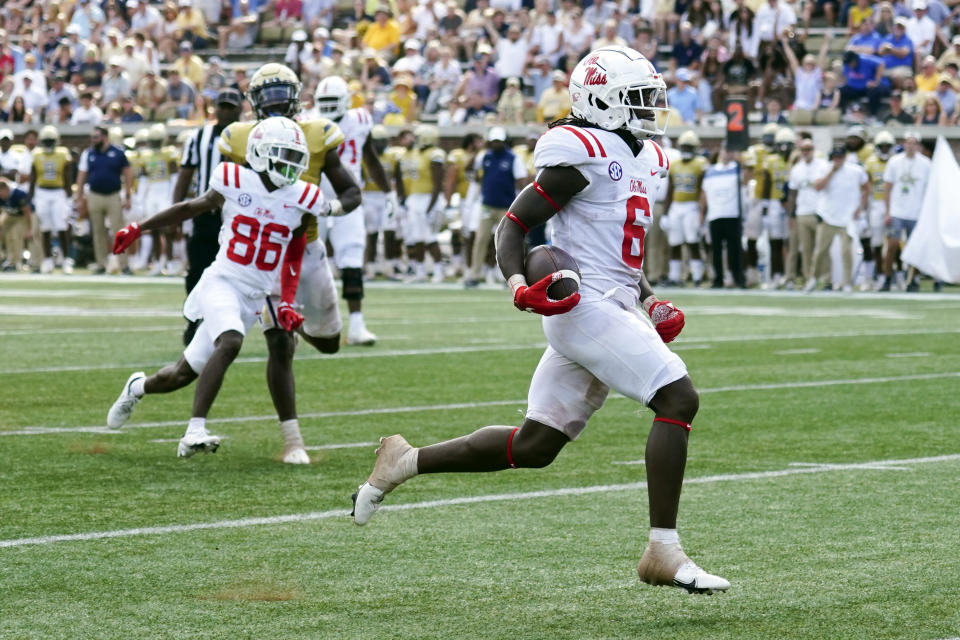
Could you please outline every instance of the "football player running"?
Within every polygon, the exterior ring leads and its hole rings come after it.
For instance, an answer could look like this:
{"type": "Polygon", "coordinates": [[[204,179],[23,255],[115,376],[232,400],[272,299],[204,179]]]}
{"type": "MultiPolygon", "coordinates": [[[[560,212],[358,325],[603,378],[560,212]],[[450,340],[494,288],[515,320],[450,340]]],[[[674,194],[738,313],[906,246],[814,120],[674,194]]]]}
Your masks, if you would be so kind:
{"type": "Polygon", "coordinates": [[[551,463],[568,442],[578,437],[611,388],[652,408],[655,413],[645,452],[651,528],[649,542],[637,569],[642,581],[655,585],[672,585],[698,594],[727,590],[730,582],[702,570],[682,551],[676,525],[690,427],[698,409],[698,396],[682,360],[665,346],[683,329],[684,314],[668,301],[658,300],[642,272],[643,238],[651,220],[651,199],[659,192],[669,164],[663,151],[651,138],[663,134],[655,119],[666,111],[664,79],[639,52],[625,47],[605,47],[592,52],[575,67],[569,84],[573,117],[554,122],[535,148],[536,180],[519,194],[498,229],[496,240],[498,263],[512,290],[516,308],[544,315],[543,327],[549,344],[530,382],[526,418],[520,427],[488,426],[463,437],[416,449],[399,434],[382,439],[373,471],[354,496],[354,522],[366,524],[386,494],[416,474],[543,467],[551,463]],[[582,275],[581,291],[559,301],[549,300],[545,291],[559,272],[531,284],[524,277],[524,238],[529,229],[551,218],[554,243],[577,259],[582,275]],[[653,326],[644,321],[636,308],[638,302],[649,315],[653,326]]]}
{"type": "Polygon", "coordinates": [[[239,352],[245,335],[257,318],[265,300],[279,284],[282,294],[276,310],[278,324],[286,333],[297,329],[304,319],[293,307],[304,249],[306,221],[339,212],[320,193],[319,187],[300,180],[310,158],[303,130],[291,119],[276,117],[262,121],[249,133],[246,156],[249,168],[224,160],[213,169],[206,194],[171,206],[139,224],[134,222],[116,233],[112,253],[119,254],[132,245],[143,232],[163,228],[211,210],[222,209],[223,224],[220,233],[220,248],[214,263],[208,267],[184,304],[184,314],[190,321],[204,320],[179,360],[148,377],[142,372],[132,373],[107,415],[107,425],[118,429],[127,422],[135,406],[144,395],[178,390],[197,379],[192,416],[176,450],[179,457],[189,457],[198,452],[216,452],[221,440],[206,429],[206,419],[227,370],[239,352]]]}
{"type": "MultiPolygon", "coordinates": [[[[338,76],[329,76],[320,81],[315,92],[314,110],[322,118],[329,118],[339,126],[345,138],[337,150],[341,162],[349,171],[358,184],[363,184],[361,164],[381,191],[386,194],[385,207],[387,217],[394,216],[399,208],[397,194],[390,187],[387,176],[370,134],[374,124],[372,115],[364,108],[349,109],[350,93],[346,82],[338,76]]],[[[328,226],[319,230],[321,240],[329,239],[333,252],[334,261],[341,274],[343,297],[347,302],[349,313],[347,343],[355,345],[374,345],[377,336],[365,328],[361,309],[363,294],[363,271],[366,243],[366,231],[363,207],[359,206],[348,214],[328,221],[328,226]]],[[[328,179],[324,179],[321,185],[325,196],[332,197],[333,189],[328,179]]]]}
{"type": "MultiPolygon", "coordinates": [[[[318,225],[315,219],[307,220],[306,245],[296,303],[305,320],[297,333],[322,353],[335,353],[339,349],[342,324],[337,303],[335,283],[326,260],[326,250],[323,242],[318,241],[318,225]]],[[[279,325],[275,291],[260,317],[268,347],[267,384],[280,422],[285,444],[283,461],[292,464],[308,464],[309,460],[300,431],[295,402],[295,388],[292,364],[295,345],[294,336],[279,325]]],[[[360,204],[361,192],[349,171],[342,165],[337,151],[344,138],[338,126],[330,120],[318,118],[300,122],[309,152],[309,164],[302,177],[304,181],[319,186],[323,174],[329,179],[337,196],[329,200],[333,216],[350,212],[360,204]]],[[[269,62],[256,72],[250,82],[247,97],[259,120],[273,116],[293,117],[299,114],[301,85],[295,73],[284,65],[269,62]]],[[[228,126],[220,135],[219,146],[223,157],[240,164],[246,161],[247,140],[256,122],[235,122],[228,126]]]]}

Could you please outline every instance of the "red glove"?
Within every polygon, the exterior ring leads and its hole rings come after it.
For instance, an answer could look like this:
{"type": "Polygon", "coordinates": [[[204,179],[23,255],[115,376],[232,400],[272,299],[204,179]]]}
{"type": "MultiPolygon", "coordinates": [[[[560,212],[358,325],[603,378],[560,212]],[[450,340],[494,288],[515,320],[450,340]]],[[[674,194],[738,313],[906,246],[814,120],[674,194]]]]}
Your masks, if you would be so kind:
{"type": "Polygon", "coordinates": [[[648,313],[652,321],[657,332],[665,344],[673,341],[679,334],[684,326],[684,314],[669,301],[656,301],[648,308],[648,313]]]}
{"type": "Polygon", "coordinates": [[[522,311],[528,311],[547,316],[565,313],[574,308],[580,300],[579,291],[558,301],[550,300],[547,295],[547,288],[553,283],[563,277],[559,271],[546,276],[531,286],[521,286],[516,289],[514,295],[514,306],[522,311]]]}
{"type": "Polygon", "coordinates": [[[141,234],[140,225],[137,223],[133,223],[116,232],[113,246],[112,253],[117,255],[121,254],[137,240],[141,234]]]}
{"type": "Polygon", "coordinates": [[[282,302],[277,306],[277,320],[280,327],[289,332],[297,330],[302,325],[304,318],[301,314],[294,310],[290,303],[282,302]]]}

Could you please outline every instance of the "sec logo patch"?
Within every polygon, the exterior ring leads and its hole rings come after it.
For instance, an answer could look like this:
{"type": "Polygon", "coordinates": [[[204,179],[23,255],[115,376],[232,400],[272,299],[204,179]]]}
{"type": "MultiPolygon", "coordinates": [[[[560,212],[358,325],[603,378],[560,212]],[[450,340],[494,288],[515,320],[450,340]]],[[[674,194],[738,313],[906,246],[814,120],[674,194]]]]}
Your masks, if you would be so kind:
{"type": "Polygon", "coordinates": [[[238,198],[238,202],[240,206],[245,207],[249,206],[252,202],[252,198],[249,194],[241,193],[238,198]]]}
{"type": "Polygon", "coordinates": [[[622,178],[623,174],[623,170],[621,165],[616,161],[612,161],[608,167],[608,173],[610,178],[614,181],[618,181],[622,178]]]}

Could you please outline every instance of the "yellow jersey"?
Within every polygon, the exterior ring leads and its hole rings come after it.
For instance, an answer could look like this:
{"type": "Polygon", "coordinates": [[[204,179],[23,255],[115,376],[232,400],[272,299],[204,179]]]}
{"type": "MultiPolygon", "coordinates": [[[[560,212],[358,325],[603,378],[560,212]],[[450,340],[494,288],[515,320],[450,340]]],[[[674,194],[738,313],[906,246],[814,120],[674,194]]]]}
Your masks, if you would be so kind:
{"type": "Polygon", "coordinates": [[[458,148],[450,151],[447,155],[446,160],[449,165],[456,168],[456,179],[454,192],[459,194],[461,198],[465,198],[469,184],[466,169],[471,154],[463,148],[458,148]]]}
{"type": "MultiPolygon", "coordinates": [[[[300,179],[319,186],[327,153],[331,150],[336,150],[344,140],[344,135],[337,124],[325,118],[318,118],[298,123],[304,132],[310,157],[308,167],[300,179]]],[[[256,121],[232,123],[221,133],[218,144],[221,154],[225,159],[241,164],[247,164],[245,159],[248,135],[257,123],[256,121]]],[[[308,243],[318,239],[317,220],[315,216],[307,216],[306,239],[308,243]]],[[[205,190],[207,185],[201,185],[201,189],[205,190]]]]}
{"type": "Polygon", "coordinates": [[[696,156],[688,160],[679,159],[669,164],[669,177],[673,186],[673,202],[695,202],[699,200],[700,190],[700,179],[703,175],[707,167],[707,159],[701,156],[696,156]]]}
{"type": "Polygon", "coordinates": [[[857,159],[861,165],[865,165],[866,161],[875,153],[875,146],[871,143],[866,143],[860,150],[856,152],[857,159]]]}
{"type": "Polygon", "coordinates": [[[33,169],[36,175],[36,186],[40,188],[63,188],[66,184],[66,168],[71,160],[70,151],[65,147],[59,146],[48,152],[40,146],[33,150],[33,169]]]}
{"type": "Polygon", "coordinates": [[[160,183],[169,181],[172,175],[171,168],[171,163],[174,162],[168,150],[164,149],[149,148],[141,151],[137,154],[137,160],[140,171],[144,180],[149,183],[160,183]]]}
{"type": "Polygon", "coordinates": [[[871,184],[872,199],[875,201],[880,201],[884,200],[885,192],[885,185],[884,176],[887,160],[881,159],[875,154],[869,157],[864,164],[870,178],[871,184]]]}
{"type": "MultiPolygon", "coordinates": [[[[380,156],[381,163],[383,167],[389,185],[393,185],[395,174],[395,166],[397,161],[405,150],[403,147],[391,146],[386,148],[380,156]]],[[[362,165],[362,174],[364,181],[362,187],[362,191],[377,192],[381,192],[380,187],[372,179],[369,175],[364,165],[362,165]]]]}
{"type": "Polygon", "coordinates": [[[410,149],[406,151],[401,159],[400,164],[405,194],[407,196],[414,194],[432,194],[434,189],[431,168],[432,163],[443,164],[447,158],[445,154],[439,147],[429,147],[422,149],[410,149]]]}
{"type": "Polygon", "coordinates": [[[769,174],[771,181],[769,195],[769,199],[778,201],[782,201],[786,194],[784,188],[789,180],[789,176],[792,165],[789,159],[785,159],[778,153],[770,153],[765,156],[763,164],[762,171],[769,174]]]}
{"type": "Polygon", "coordinates": [[[754,197],[758,199],[762,198],[764,188],[765,178],[763,174],[763,164],[766,156],[772,152],[766,145],[759,143],[750,146],[744,153],[743,158],[744,166],[753,169],[755,182],[754,197]]]}

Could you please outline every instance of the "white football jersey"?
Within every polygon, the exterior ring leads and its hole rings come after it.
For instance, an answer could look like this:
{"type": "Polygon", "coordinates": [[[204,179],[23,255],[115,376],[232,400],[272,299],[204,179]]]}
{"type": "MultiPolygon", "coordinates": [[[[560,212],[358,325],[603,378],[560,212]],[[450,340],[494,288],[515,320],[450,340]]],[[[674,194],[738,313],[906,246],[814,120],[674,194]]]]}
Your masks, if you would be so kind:
{"type": "Polygon", "coordinates": [[[373,116],[364,108],[355,108],[347,111],[341,120],[337,122],[344,136],[344,141],[338,149],[338,154],[342,163],[351,172],[358,184],[363,184],[361,173],[363,147],[367,140],[374,125],[373,116]]]}
{"type": "Polygon", "coordinates": [[[317,186],[300,180],[292,185],[268,191],[259,174],[248,168],[232,162],[221,162],[212,170],[209,187],[223,196],[222,225],[219,236],[220,247],[214,263],[208,269],[231,280],[241,291],[252,296],[270,292],[279,278],[282,260],[293,233],[301,225],[304,212],[316,216],[325,200],[317,186]]]}
{"type": "Polygon", "coordinates": [[[565,250],[575,258],[581,270],[581,296],[598,297],[615,288],[623,288],[638,298],[643,256],[644,235],[652,220],[651,215],[654,202],[664,193],[669,160],[663,150],[652,140],[643,141],[642,151],[635,157],[629,146],[618,134],[601,129],[561,125],[551,129],[539,139],[534,152],[534,163],[538,171],[548,167],[567,166],[577,168],[590,184],[574,196],[551,220],[553,244],[565,250]]]}

